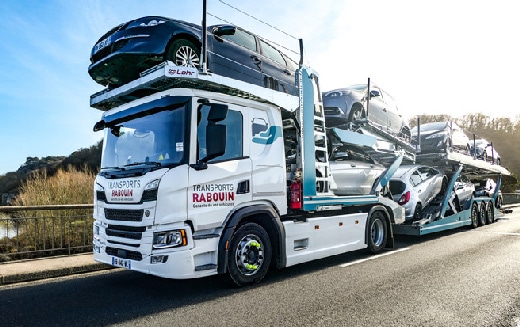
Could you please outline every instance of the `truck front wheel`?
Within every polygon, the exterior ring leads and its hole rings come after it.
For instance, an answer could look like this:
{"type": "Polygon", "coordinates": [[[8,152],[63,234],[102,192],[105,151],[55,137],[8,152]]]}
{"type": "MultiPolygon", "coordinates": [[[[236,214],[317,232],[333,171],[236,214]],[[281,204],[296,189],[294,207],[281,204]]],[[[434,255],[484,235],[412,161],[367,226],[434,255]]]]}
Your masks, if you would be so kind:
{"type": "Polygon", "coordinates": [[[379,211],[375,211],[370,214],[368,221],[368,249],[371,253],[376,254],[382,251],[386,244],[388,236],[387,222],[385,218],[383,213],[379,211]]]}
{"type": "Polygon", "coordinates": [[[236,285],[242,286],[259,282],[266,274],[270,265],[272,254],[271,242],[268,234],[260,225],[253,223],[246,223],[239,228],[232,236],[229,249],[228,262],[228,269],[229,275],[236,285]]]}

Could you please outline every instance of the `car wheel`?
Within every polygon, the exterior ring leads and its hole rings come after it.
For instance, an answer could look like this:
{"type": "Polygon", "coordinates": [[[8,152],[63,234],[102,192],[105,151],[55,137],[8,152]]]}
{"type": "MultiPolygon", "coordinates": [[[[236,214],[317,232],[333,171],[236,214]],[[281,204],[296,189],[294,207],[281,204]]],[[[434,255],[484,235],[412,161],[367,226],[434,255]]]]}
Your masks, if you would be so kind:
{"type": "Polygon", "coordinates": [[[482,159],[487,162],[488,160],[487,154],[485,151],[483,154],[483,158],[482,159]]]}
{"type": "Polygon", "coordinates": [[[417,203],[416,206],[413,217],[413,221],[417,221],[421,220],[422,216],[422,207],[421,203],[417,203]]]}
{"type": "Polygon", "coordinates": [[[177,66],[184,66],[189,67],[200,68],[200,51],[198,47],[190,41],[184,39],[180,39],[174,41],[169,48],[165,59],[173,61],[177,66]]]}
{"type": "Polygon", "coordinates": [[[359,120],[366,117],[363,107],[359,106],[355,106],[357,107],[352,107],[349,116],[349,121],[352,122],[359,120]]]}
{"type": "Polygon", "coordinates": [[[500,158],[497,158],[496,160],[496,164],[499,165],[501,164],[501,162],[500,158]]]}

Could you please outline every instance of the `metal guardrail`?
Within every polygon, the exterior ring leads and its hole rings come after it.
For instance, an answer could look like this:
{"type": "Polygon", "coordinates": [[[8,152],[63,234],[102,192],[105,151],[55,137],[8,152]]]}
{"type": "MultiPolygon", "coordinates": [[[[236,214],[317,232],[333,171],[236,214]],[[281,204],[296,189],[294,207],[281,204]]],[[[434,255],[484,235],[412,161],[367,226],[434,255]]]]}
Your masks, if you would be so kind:
{"type": "Polygon", "coordinates": [[[520,203],[520,193],[504,193],[502,194],[503,198],[503,204],[511,204],[520,203]]]}
{"type": "Polygon", "coordinates": [[[34,258],[58,255],[68,255],[92,251],[92,226],[93,204],[84,205],[57,205],[35,206],[0,206],[0,262],[13,260],[34,258]]]}

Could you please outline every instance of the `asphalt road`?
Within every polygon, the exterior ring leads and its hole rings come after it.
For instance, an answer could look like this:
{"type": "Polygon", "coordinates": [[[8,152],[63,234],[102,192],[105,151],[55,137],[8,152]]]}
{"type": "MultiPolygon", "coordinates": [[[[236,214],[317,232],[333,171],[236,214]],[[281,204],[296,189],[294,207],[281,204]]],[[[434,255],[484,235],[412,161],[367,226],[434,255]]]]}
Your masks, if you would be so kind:
{"type": "Polygon", "coordinates": [[[219,276],[196,280],[168,280],[124,270],[115,270],[0,287],[0,326],[283,326],[520,326],[520,214],[514,213],[493,224],[473,230],[464,228],[418,238],[398,236],[395,250],[386,252],[381,256],[372,256],[360,251],[300,265],[269,273],[265,280],[255,286],[236,289],[219,276]]]}

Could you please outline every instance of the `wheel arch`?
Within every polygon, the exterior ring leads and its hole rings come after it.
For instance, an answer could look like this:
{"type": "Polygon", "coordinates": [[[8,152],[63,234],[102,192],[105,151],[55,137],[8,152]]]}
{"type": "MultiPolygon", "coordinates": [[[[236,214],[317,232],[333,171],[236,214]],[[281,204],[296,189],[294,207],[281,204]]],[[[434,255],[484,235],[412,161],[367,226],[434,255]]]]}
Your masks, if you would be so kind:
{"type": "Polygon", "coordinates": [[[364,105],[360,102],[353,102],[348,113],[348,119],[351,123],[354,110],[360,109],[363,117],[366,117],[366,110],[364,105]]]}
{"type": "Polygon", "coordinates": [[[226,273],[228,269],[227,264],[229,242],[237,229],[242,225],[248,222],[256,223],[264,229],[269,236],[271,242],[273,254],[272,264],[278,268],[285,267],[285,244],[283,241],[285,238],[285,232],[278,213],[275,208],[267,204],[256,204],[241,208],[232,213],[228,220],[220,238],[218,245],[218,259],[217,272],[220,274],[226,273]]]}
{"type": "Polygon", "coordinates": [[[186,32],[182,32],[180,33],[176,33],[172,34],[165,48],[163,56],[164,56],[164,60],[167,60],[167,57],[170,49],[173,43],[174,42],[181,39],[184,39],[194,43],[196,45],[200,48],[202,47],[202,40],[197,36],[186,32]]]}

